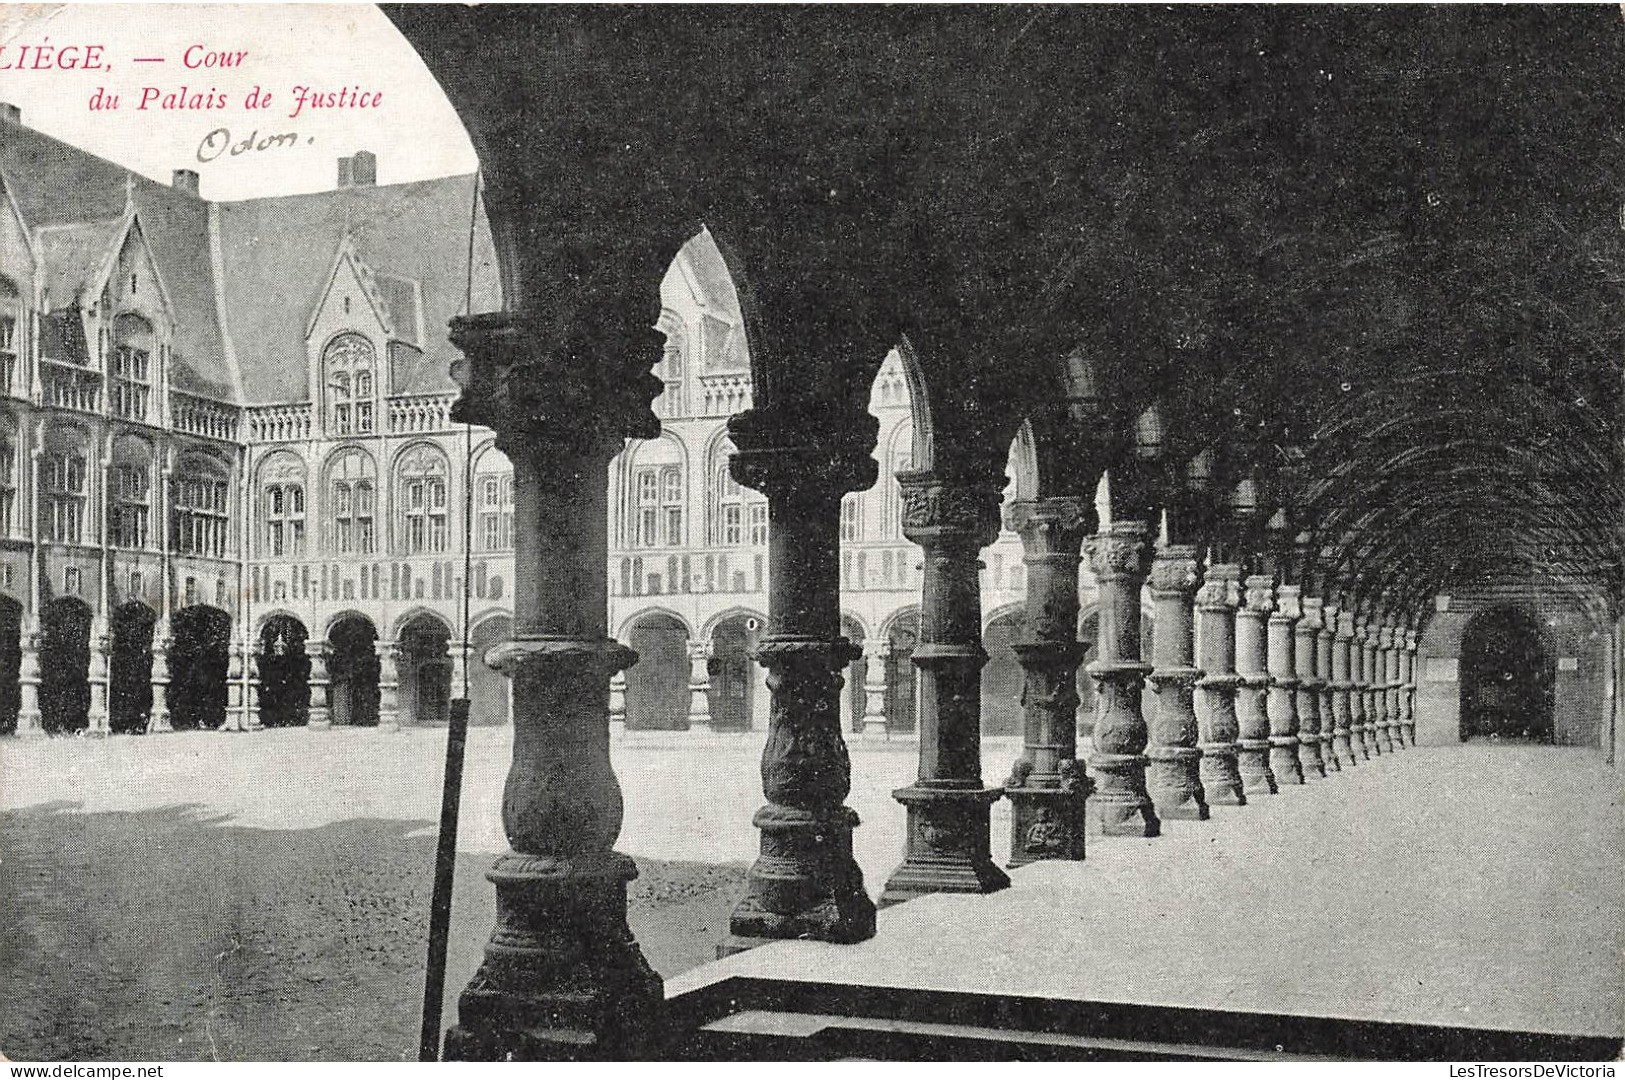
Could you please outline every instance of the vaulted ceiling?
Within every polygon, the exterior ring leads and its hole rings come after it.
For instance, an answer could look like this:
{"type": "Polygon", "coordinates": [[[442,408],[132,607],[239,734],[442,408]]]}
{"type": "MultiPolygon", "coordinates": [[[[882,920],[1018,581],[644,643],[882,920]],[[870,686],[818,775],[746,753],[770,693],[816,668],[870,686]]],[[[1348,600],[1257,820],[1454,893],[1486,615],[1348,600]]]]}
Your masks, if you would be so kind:
{"type": "Polygon", "coordinates": [[[480,150],[511,302],[579,321],[653,323],[659,280],[677,245],[705,224],[731,262],[749,323],[759,400],[780,401],[812,431],[847,431],[858,441],[869,381],[889,347],[906,334],[920,360],[940,438],[999,465],[1016,425],[1077,394],[1079,357],[1104,408],[1072,411],[1072,455],[1049,454],[1051,491],[1133,454],[1132,423],[1153,402],[1164,413],[1164,477],[1206,448],[1220,487],[1255,478],[1276,524],[1308,537],[1322,568],[1416,594],[1508,580],[1597,609],[1622,595],[1622,218],[1625,30],[1618,8],[1030,8],[463,8],[435,5],[386,8],[443,84],[480,150]]]}

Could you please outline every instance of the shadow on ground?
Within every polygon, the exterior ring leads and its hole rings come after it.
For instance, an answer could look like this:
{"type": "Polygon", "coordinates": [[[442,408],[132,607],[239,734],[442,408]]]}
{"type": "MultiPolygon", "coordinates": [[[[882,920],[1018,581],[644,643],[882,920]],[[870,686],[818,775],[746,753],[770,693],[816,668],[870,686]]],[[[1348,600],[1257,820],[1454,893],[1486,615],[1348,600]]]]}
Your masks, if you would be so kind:
{"type": "MultiPolygon", "coordinates": [[[[80,814],[73,803],[58,803],[0,814],[0,985],[8,989],[0,1020],[0,1052],[13,1059],[218,1060],[397,1060],[415,1057],[423,984],[434,840],[424,821],[352,820],[299,831],[232,827],[188,805],[125,813],[80,814]]],[[[667,977],[711,959],[744,882],[744,866],[639,861],[641,876],[629,889],[631,925],[652,965],[667,977]]],[[[494,893],[483,877],[490,855],[463,855],[457,862],[445,1017],[455,1019],[455,997],[476,967],[494,916],[494,893]]]]}

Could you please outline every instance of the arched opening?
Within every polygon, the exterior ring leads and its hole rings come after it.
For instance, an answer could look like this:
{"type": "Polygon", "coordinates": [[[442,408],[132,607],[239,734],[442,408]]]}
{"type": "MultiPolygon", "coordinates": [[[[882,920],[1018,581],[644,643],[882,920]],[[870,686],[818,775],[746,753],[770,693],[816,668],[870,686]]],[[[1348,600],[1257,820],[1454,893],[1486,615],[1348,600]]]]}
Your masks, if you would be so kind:
{"type": "Polygon", "coordinates": [[[127,602],[114,610],[111,625],[111,651],[109,671],[109,725],[112,732],[130,734],[143,732],[152,706],[152,647],[156,613],[143,602],[127,602]]]}
{"type": "Polygon", "coordinates": [[[511,682],[506,676],[486,664],[485,657],[490,649],[509,640],[512,636],[511,619],[506,616],[493,616],[477,624],[471,632],[471,648],[468,662],[470,713],[470,724],[478,726],[506,726],[511,718],[511,682]]]}
{"type": "Polygon", "coordinates": [[[712,727],[717,730],[748,731],[753,725],[755,680],[753,676],[751,655],[760,631],[759,618],[737,613],[718,623],[712,633],[712,658],[708,664],[710,677],[709,702],[712,727]]]}
{"type": "Polygon", "coordinates": [[[310,659],[305,652],[307,632],[303,624],[291,616],[277,615],[267,620],[261,631],[257,664],[259,675],[259,722],[266,727],[302,726],[308,723],[310,659]]]}
{"type": "Polygon", "coordinates": [[[329,701],[331,722],[336,726],[376,726],[379,720],[379,682],[380,662],[375,649],[378,634],[372,622],[361,615],[348,615],[334,624],[328,634],[329,649],[328,670],[330,682],[329,701]]]}
{"type": "Polygon", "coordinates": [[[91,691],[88,680],[92,615],[90,607],[83,601],[71,596],[50,601],[42,611],[39,659],[41,676],[39,702],[43,730],[51,735],[87,729],[91,691]]]}
{"type": "Polygon", "coordinates": [[[629,645],[640,654],[637,663],[626,670],[626,725],[629,730],[681,730],[687,727],[688,682],[687,633],[682,623],[674,617],[660,612],[650,612],[639,616],[629,628],[627,634],[629,645]]]}
{"type": "Polygon", "coordinates": [[[177,730],[219,728],[225,719],[231,617],[227,612],[211,606],[199,605],[180,610],[172,617],[169,661],[171,681],[167,698],[173,727],[177,730]]]}
{"type": "MultiPolygon", "coordinates": [[[[861,734],[866,708],[864,686],[867,669],[866,660],[860,653],[848,666],[845,672],[846,683],[841,698],[841,706],[843,729],[861,734]]],[[[865,641],[863,627],[849,616],[842,616],[842,634],[860,649],[865,641]]]]}
{"type": "Polygon", "coordinates": [[[1473,617],[1462,638],[1460,669],[1460,737],[1521,738],[1548,741],[1553,737],[1555,662],[1544,643],[1538,624],[1529,614],[1513,608],[1495,608],[1473,617]]]}
{"type": "Polygon", "coordinates": [[[0,595],[0,735],[16,732],[20,701],[21,632],[23,610],[20,603],[8,596],[0,595]]]}
{"type": "Polygon", "coordinates": [[[984,631],[983,644],[989,658],[981,673],[981,717],[982,733],[993,736],[1018,735],[1023,731],[1023,709],[1022,700],[1025,676],[1012,647],[1023,635],[1024,618],[1019,611],[1010,611],[995,618],[984,631]]]}
{"type": "MultiPolygon", "coordinates": [[[[424,613],[415,617],[401,629],[399,641],[398,677],[399,681],[398,700],[402,724],[425,725],[444,725],[449,719],[451,664],[449,652],[450,630],[440,619],[424,613]]],[[[376,686],[376,667],[373,680],[376,686]]]]}
{"type": "Polygon", "coordinates": [[[919,641],[918,609],[910,609],[897,616],[888,631],[888,653],[886,679],[886,713],[888,733],[913,733],[916,729],[918,670],[912,662],[913,652],[919,641]]]}

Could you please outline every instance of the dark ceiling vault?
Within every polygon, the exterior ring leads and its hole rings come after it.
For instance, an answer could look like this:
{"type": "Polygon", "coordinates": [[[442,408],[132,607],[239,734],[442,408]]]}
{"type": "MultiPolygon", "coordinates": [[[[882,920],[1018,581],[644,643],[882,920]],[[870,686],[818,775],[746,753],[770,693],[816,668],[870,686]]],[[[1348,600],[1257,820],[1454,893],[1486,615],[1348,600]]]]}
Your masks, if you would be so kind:
{"type": "MultiPolygon", "coordinates": [[[[703,223],[729,258],[746,310],[759,399],[861,443],[868,382],[889,347],[906,335],[921,361],[942,455],[999,463],[1020,420],[1049,412],[1037,442],[1044,490],[1090,489],[1100,467],[1127,468],[1136,417],[1156,402],[1166,435],[1148,499],[1162,506],[1204,448],[1220,491],[1252,478],[1262,498],[1254,523],[1294,537],[1318,573],[1413,597],[1500,581],[1536,584],[1585,607],[1616,609],[1621,593],[1622,210],[1625,29],[1617,7],[1152,8],[1148,7],[529,8],[422,5],[386,9],[443,84],[473,135],[488,177],[493,227],[506,250],[509,304],[580,322],[653,324],[662,262],[703,223]],[[1080,356],[1099,407],[1055,417],[1054,402],[1078,395],[1080,356]]],[[[1210,519],[1226,499],[1192,504],[1210,519]]]]}

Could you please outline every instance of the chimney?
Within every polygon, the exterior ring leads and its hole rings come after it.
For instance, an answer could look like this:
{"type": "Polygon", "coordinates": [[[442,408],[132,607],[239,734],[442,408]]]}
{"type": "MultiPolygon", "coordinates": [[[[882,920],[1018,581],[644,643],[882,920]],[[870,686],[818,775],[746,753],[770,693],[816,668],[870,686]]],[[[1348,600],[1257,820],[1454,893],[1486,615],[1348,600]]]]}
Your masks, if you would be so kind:
{"type": "Polygon", "coordinates": [[[196,171],[187,169],[175,169],[172,173],[172,186],[175,190],[184,192],[194,196],[199,196],[200,188],[200,182],[199,175],[196,171]]]}
{"type": "Polygon", "coordinates": [[[351,175],[351,182],[353,186],[375,186],[377,175],[377,159],[375,154],[366,150],[356,151],[352,158],[351,175]]]}
{"type": "Polygon", "coordinates": [[[21,112],[19,106],[5,102],[0,102],[0,122],[21,125],[21,112]]]}
{"type": "Polygon", "coordinates": [[[349,157],[339,157],[338,162],[338,168],[337,187],[342,188],[353,186],[353,160],[349,157]]]}

